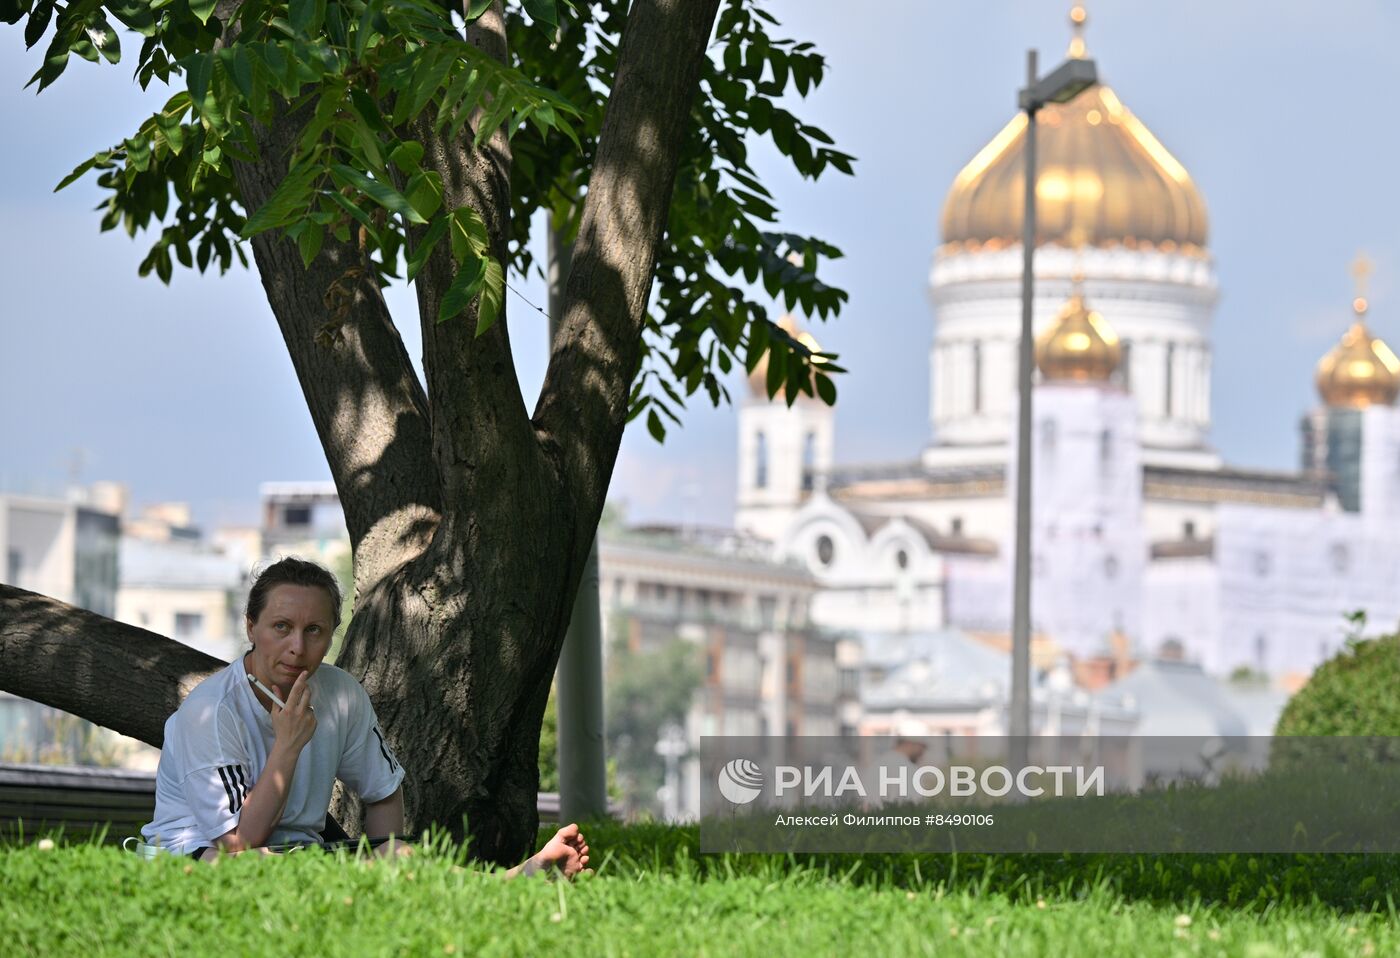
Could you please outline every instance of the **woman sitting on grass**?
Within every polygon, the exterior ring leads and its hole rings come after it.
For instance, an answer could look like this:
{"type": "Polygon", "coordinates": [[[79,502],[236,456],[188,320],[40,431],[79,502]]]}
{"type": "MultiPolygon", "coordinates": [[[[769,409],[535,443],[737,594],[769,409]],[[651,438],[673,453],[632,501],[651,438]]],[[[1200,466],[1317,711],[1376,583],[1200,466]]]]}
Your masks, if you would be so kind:
{"type": "MultiPolygon", "coordinates": [[[[365,832],[379,855],[405,854],[409,847],[392,839],[404,832],[403,771],[383,737],[367,692],[346,672],[322,662],[339,621],[340,587],[333,574],[317,564],[289,556],[268,567],[255,581],[247,603],[246,622],[250,651],[196,687],[168,722],[157,774],[155,820],[141,830],[146,841],[198,859],[285,844],[319,844],[336,778],[360,796],[365,806],[365,832]]],[[[588,864],[588,847],[575,823],[560,829],[542,850],[508,875],[555,867],[571,878],[588,864]]]]}

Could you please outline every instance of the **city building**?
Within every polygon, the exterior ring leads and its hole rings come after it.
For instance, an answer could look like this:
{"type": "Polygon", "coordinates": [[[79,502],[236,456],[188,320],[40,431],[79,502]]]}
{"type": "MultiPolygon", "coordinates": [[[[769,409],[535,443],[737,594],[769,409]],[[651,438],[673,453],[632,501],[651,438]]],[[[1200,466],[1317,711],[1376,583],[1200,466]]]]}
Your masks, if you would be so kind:
{"type": "Polygon", "coordinates": [[[349,542],[343,510],[333,481],[315,482],[268,482],[260,485],[262,552],[268,558],[291,554],[318,561],[332,568],[349,553],[349,542]]]}
{"type": "MultiPolygon", "coordinates": [[[[66,499],[1,494],[0,499],[0,555],[4,556],[3,583],[41,594],[110,618],[116,611],[119,575],[119,516],[82,497],[66,499]]],[[[104,757],[113,752],[113,741],[88,723],[80,722],[55,710],[0,691],[0,759],[12,761],[60,760],[83,757],[77,753],[100,751],[104,757]]]]}
{"type": "Polygon", "coordinates": [[[816,583],[804,568],[771,562],[768,546],[730,532],[654,526],[606,530],[599,538],[599,589],[606,650],[621,640],[634,652],[654,650],[670,642],[691,642],[699,646],[703,664],[701,680],[684,726],[691,755],[680,764],[680,816],[690,819],[698,814],[700,798],[698,751],[701,736],[833,736],[854,731],[850,686],[843,703],[837,637],[814,626],[809,609],[816,583]]]}

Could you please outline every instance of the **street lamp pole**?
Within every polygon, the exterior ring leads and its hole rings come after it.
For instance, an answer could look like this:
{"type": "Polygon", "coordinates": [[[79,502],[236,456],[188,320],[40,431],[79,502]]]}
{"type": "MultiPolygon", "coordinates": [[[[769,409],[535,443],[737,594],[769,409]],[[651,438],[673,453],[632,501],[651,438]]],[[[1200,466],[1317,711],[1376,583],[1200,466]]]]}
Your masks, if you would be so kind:
{"type": "MultiPolygon", "coordinates": [[[[562,822],[603,820],[607,815],[602,653],[597,536],[595,532],[556,669],[557,764],[562,822]]],[[[563,314],[564,286],[570,269],[572,249],[558,231],[550,230],[548,243],[550,348],[563,314]]]]}
{"type": "Polygon", "coordinates": [[[1043,79],[1038,78],[1038,54],[1034,49],[1027,52],[1027,86],[1019,92],[1018,105],[1026,112],[1023,232],[1022,309],[1018,372],[1019,403],[1017,445],[1016,506],[1012,635],[1012,674],[1009,725],[1011,766],[1018,769],[1027,766],[1030,719],[1031,506],[1031,456],[1034,276],[1033,262],[1036,238],[1036,138],[1038,110],[1050,103],[1066,103],[1097,81],[1095,63],[1083,57],[1072,57],[1043,79]]]}
{"type": "MultiPolygon", "coordinates": [[[[1038,104],[1022,102],[1027,118],[1023,156],[1025,161],[1023,224],[1022,311],[1018,361],[1018,383],[1019,399],[1017,445],[1016,512],[1013,597],[1011,707],[1009,730],[1012,741],[1012,767],[1018,769],[1026,766],[1028,754],[1026,738],[1029,734],[1030,572],[1030,503],[1032,397],[1031,392],[1033,353],[1033,265],[1036,223],[1036,135],[1038,104]]],[[[1033,89],[1037,80],[1037,50],[1028,50],[1027,55],[1027,90],[1033,89]]]]}

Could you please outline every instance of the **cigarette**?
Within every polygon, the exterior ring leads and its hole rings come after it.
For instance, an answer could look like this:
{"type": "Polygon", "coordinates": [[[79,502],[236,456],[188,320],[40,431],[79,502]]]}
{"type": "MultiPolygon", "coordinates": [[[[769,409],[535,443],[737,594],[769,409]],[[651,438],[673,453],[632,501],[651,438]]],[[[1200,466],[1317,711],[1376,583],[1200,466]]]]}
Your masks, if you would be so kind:
{"type": "Polygon", "coordinates": [[[271,689],[260,681],[255,675],[248,673],[247,676],[249,682],[260,690],[266,695],[281,709],[285,710],[287,706],[279,696],[271,689]]]}

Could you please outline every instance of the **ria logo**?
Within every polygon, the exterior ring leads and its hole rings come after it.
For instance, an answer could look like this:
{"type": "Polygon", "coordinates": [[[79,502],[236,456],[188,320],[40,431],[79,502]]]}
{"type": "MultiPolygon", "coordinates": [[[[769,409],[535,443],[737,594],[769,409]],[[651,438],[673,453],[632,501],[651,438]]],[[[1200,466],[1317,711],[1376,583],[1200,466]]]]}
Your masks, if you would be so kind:
{"type": "Polygon", "coordinates": [[[718,785],[720,793],[730,802],[737,805],[747,804],[757,798],[763,788],[763,775],[759,766],[749,759],[735,759],[722,767],[718,776],[718,785]]]}

